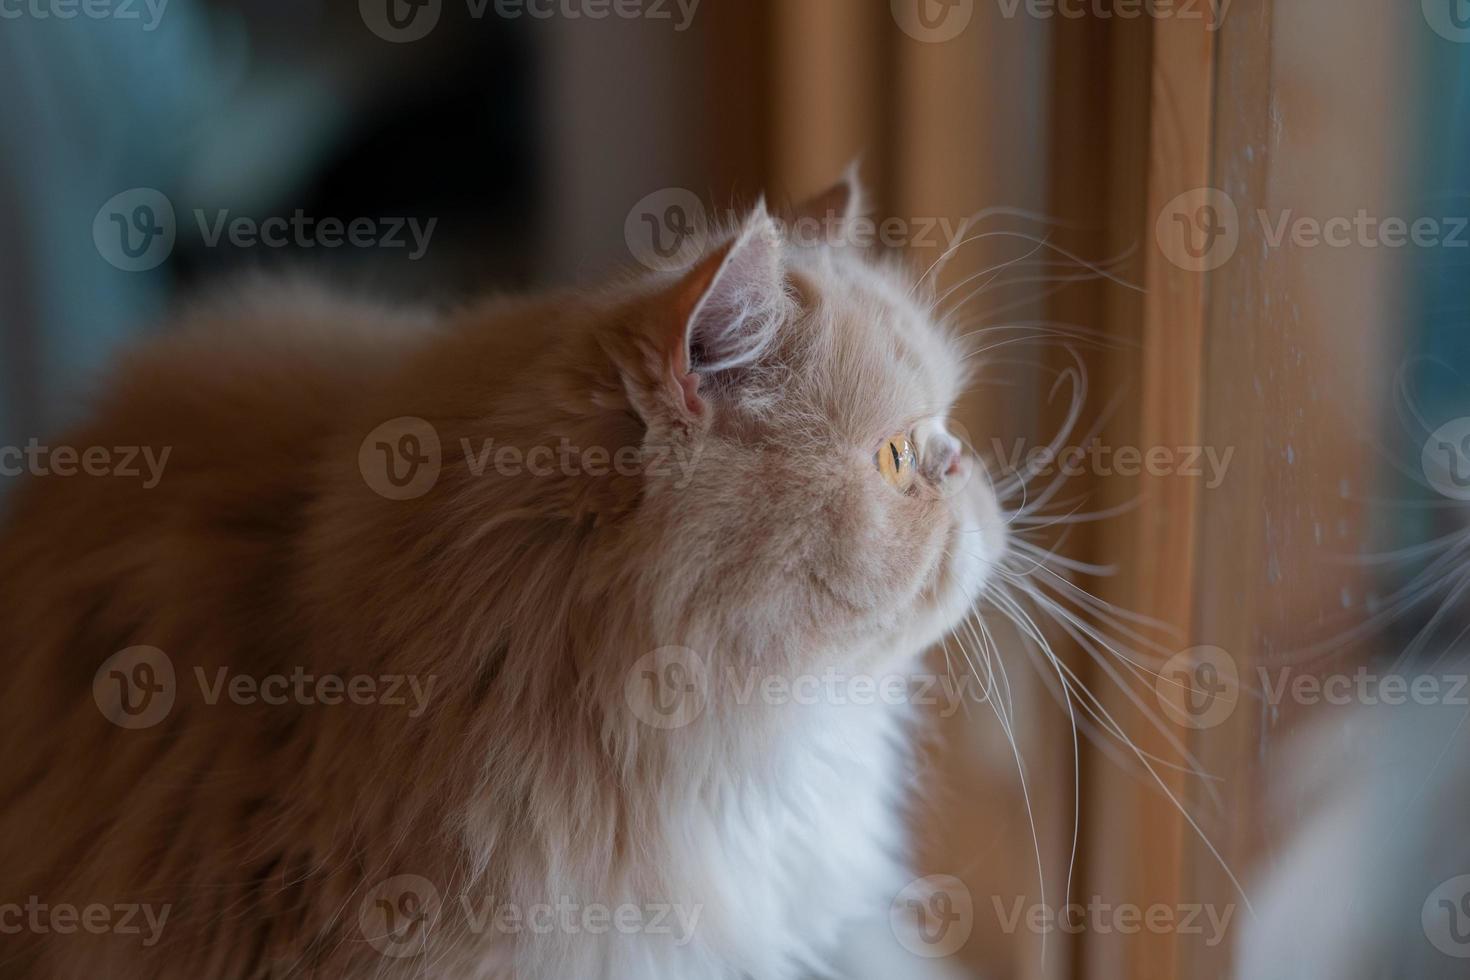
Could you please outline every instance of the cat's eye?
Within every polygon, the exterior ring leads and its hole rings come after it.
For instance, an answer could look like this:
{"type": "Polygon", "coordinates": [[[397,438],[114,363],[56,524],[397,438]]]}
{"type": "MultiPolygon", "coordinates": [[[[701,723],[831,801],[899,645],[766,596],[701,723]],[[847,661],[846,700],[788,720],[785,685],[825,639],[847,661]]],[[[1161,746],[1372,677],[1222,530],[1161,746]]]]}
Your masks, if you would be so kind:
{"type": "Polygon", "coordinates": [[[904,434],[897,434],[885,439],[875,456],[875,463],[881,475],[893,486],[900,491],[907,492],[913,485],[916,469],[915,455],[908,437],[904,434]]]}

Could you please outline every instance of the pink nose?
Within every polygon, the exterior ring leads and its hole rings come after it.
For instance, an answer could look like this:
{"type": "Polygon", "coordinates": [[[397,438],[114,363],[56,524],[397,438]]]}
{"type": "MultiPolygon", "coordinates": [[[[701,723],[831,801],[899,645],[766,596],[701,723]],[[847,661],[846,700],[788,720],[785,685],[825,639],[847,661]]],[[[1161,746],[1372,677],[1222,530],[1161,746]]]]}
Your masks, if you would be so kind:
{"type": "Polygon", "coordinates": [[[965,457],[962,445],[955,439],[947,434],[941,434],[933,440],[930,449],[932,456],[928,467],[931,474],[938,478],[947,478],[964,473],[968,462],[965,457]]]}

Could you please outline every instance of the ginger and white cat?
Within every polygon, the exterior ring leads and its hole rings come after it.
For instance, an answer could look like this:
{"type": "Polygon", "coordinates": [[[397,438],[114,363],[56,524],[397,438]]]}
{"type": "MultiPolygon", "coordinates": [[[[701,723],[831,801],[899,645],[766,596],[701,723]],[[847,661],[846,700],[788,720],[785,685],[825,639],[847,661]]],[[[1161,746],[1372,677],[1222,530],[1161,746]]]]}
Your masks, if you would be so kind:
{"type": "MultiPolygon", "coordinates": [[[[70,446],[168,446],[168,466],[156,489],[113,478],[38,476],[16,490],[0,531],[0,606],[7,678],[0,697],[0,905],[134,907],[140,930],[61,928],[47,911],[4,939],[0,977],[215,978],[444,976],[549,980],[777,980],[815,976],[925,977],[947,967],[904,950],[889,929],[889,905],[908,881],[903,811],[911,794],[910,711],[884,703],[768,698],[762,679],[900,674],[970,611],[1006,546],[995,497],[944,421],[965,380],[964,357],[901,268],[840,245],[797,246],[761,206],[683,268],[600,290],[487,303],[447,315],[403,314],[292,290],[198,313],[123,364],[91,423],[66,437],[70,446]]],[[[804,212],[850,222],[860,195],[844,182],[804,212]]]]}

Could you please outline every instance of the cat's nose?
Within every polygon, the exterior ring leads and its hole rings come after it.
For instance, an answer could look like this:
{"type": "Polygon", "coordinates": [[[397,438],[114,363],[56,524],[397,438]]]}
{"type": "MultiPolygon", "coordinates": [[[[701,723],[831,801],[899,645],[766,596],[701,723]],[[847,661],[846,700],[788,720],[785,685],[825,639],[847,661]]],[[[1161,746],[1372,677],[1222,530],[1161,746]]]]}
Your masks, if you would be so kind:
{"type": "Polygon", "coordinates": [[[962,443],[946,431],[940,429],[931,433],[926,445],[921,449],[924,455],[923,466],[930,478],[937,482],[958,476],[968,475],[970,463],[962,443]]]}

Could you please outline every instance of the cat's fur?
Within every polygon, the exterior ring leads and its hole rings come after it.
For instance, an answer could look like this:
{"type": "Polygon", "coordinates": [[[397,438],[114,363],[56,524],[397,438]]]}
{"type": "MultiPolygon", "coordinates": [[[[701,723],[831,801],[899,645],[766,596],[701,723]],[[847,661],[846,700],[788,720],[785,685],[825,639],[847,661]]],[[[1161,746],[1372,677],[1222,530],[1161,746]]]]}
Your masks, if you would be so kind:
{"type": "MultiPolygon", "coordinates": [[[[29,930],[3,937],[0,977],[216,978],[445,976],[567,980],[772,980],[817,975],[926,976],[931,962],[892,949],[887,906],[907,881],[902,811],[911,784],[907,709],[885,705],[763,703],[731,689],[750,677],[903,672],[970,609],[1004,545],[994,497],[942,423],[964,380],[963,358],[899,268],[839,246],[795,247],[761,207],[681,272],[649,275],[602,291],[488,303],[444,317],[406,316],[297,291],[201,313],[124,364],[91,423],[60,441],[73,446],[170,446],[169,467],[155,490],[118,477],[33,478],[15,494],[0,535],[0,621],[5,624],[5,681],[0,698],[0,902],[143,903],[169,911],[158,937],[29,930]],[[207,703],[218,670],[247,675],[411,676],[430,692],[424,706],[207,703]],[[106,721],[93,695],[94,676],[109,656],[138,644],[164,650],[176,672],[176,703],[158,724],[132,731],[106,721]],[[373,492],[358,459],[365,437],[383,422],[408,415],[430,422],[442,440],[442,472],[428,493],[400,501],[373,492]],[[563,902],[672,907],[673,934],[475,929],[467,910],[563,902]],[[628,685],[652,651],[691,649],[709,669],[702,712],[680,728],[641,721],[628,685]],[[635,448],[645,465],[635,474],[473,472],[460,448],[556,446],[563,437],[576,447],[635,448]],[[402,958],[384,955],[367,921],[379,882],[420,875],[443,901],[402,958]],[[881,440],[898,430],[916,432],[922,474],[912,496],[888,486],[873,465],[881,440]],[[882,933],[889,952],[839,959],[882,933]],[[693,465],[652,467],[655,452],[693,465]]],[[[859,195],[847,185],[819,200],[850,220],[859,195]]]]}

